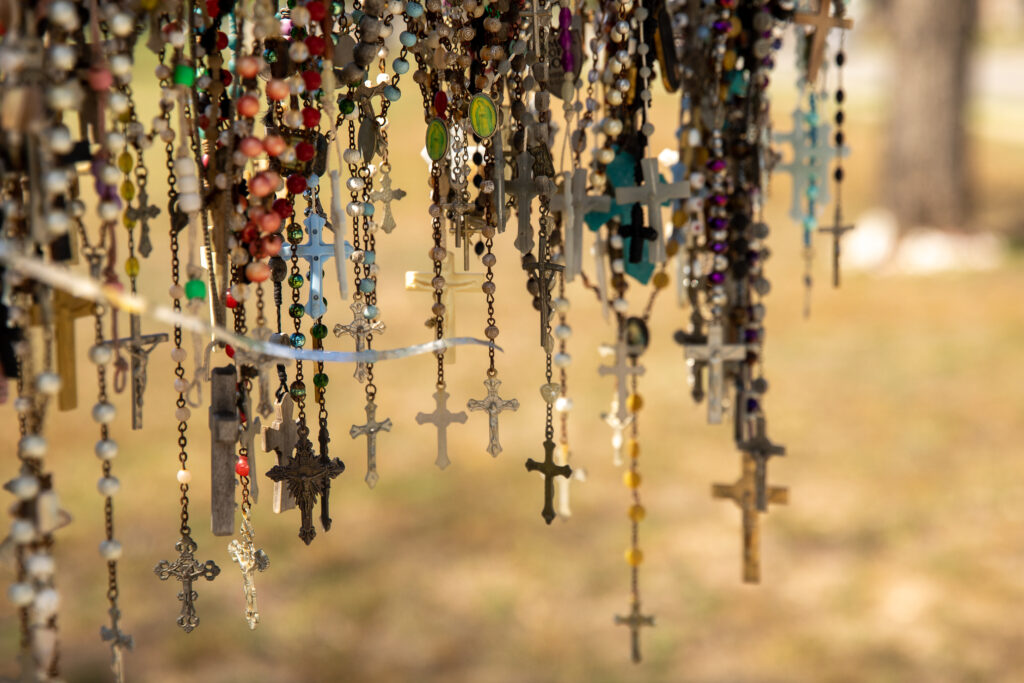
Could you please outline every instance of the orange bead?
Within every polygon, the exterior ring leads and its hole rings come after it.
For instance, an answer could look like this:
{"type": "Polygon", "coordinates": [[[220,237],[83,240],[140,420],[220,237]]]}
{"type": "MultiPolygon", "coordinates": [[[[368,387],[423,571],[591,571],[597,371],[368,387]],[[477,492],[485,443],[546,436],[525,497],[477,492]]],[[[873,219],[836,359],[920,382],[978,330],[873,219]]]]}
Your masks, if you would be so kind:
{"type": "Polygon", "coordinates": [[[639,457],[640,453],[640,449],[638,441],[634,439],[630,439],[627,443],[627,451],[630,457],[634,459],[639,457]]]}
{"type": "Polygon", "coordinates": [[[630,470],[623,473],[623,481],[626,487],[631,489],[635,489],[639,487],[641,482],[641,478],[640,473],[630,470]]]}

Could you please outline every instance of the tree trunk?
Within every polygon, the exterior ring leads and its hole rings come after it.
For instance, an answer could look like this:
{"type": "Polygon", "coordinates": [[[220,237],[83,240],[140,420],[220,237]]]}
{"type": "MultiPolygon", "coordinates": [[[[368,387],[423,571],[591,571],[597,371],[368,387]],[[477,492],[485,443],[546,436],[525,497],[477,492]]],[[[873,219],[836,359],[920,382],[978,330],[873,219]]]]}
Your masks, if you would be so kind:
{"type": "Polygon", "coordinates": [[[969,218],[970,198],[964,123],[968,84],[969,57],[978,17],[978,0],[894,0],[888,8],[895,46],[895,67],[888,153],[887,203],[896,215],[901,230],[919,226],[962,228],[969,218]]]}

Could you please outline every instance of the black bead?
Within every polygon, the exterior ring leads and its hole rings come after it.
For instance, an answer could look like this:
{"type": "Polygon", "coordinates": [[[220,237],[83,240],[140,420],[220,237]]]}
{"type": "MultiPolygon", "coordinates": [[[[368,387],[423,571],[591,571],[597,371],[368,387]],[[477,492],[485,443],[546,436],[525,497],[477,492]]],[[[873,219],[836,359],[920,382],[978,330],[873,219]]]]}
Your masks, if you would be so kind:
{"type": "Polygon", "coordinates": [[[842,67],[845,63],[845,53],[841,51],[836,53],[835,61],[838,67],[842,67]]]}
{"type": "Polygon", "coordinates": [[[845,139],[844,133],[842,131],[838,131],[834,136],[835,144],[840,147],[843,146],[845,139]]]}
{"type": "Polygon", "coordinates": [[[835,120],[838,125],[843,125],[845,118],[845,114],[841,111],[837,111],[835,116],[835,120]]]}
{"type": "Polygon", "coordinates": [[[835,94],[835,98],[836,102],[842,104],[845,100],[845,91],[842,89],[838,89],[835,94]]]}
{"type": "Polygon", "coordinates": [[[834,179],[838,182],[842,182],[844,178],[844,171],[842,167],[837,167],[834,172],[834,179]]]}

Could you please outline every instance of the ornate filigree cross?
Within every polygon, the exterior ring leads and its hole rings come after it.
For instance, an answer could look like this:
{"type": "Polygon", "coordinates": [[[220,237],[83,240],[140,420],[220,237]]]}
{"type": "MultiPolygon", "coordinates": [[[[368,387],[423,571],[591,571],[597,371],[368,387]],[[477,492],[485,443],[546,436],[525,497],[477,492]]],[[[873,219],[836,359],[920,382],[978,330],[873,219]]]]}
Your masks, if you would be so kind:
{"type": "MultiPolygon", "coordinates": [[[[357,299],[349,307],[353,314],[353,321],[347,324],[336,324],[334,328],[334,334],[339,337],[346,335],[351,336],[355,341],[356,352],[365,351],[367,340],[371,334],[385,332],[385,324],[381,321],[368,319],[365,314],[366,304],[357,299]]],[[[356,362],[354,377],[360,382],[364,382],[368,374],[366,362],[356,362]]]]}
{"type": "Polygon", "coordinates": [[[241,539],[233,539],[228,545],[228,551],[234,562],[238,564],[243,576],[243,587],[246,603],[245,616],[250,629],[254,629],[259,621],[259,617],[254,579],[256,571],[265,571],[269,565],[269,558],[263,549],[256,549],[254,541],[254,530],[247,511],[243,511],[240,532],[241,539]]]}
{"type": "Polygon", "coordinates": [[[392,423],[389,417],[382,422],[377,422],[375,418],[376,404],[369,400],[365,407],[367,422],[363,425],[352,425],[350,429],[350,436],[354,439],[360,436],[367,436],[367,472],[365,480],[370,489],[374,487],[379,478],[376,465],[377,444],[376,438],[379,431],[390,431],[392,423]]]}
{"type": "Polygon", "coordinates": [[[173,562],[165,560],[158,563],[153,571],[162,581],[173,577],[181,583],[181,589],[177,597],[182,604],[180,616],[176,620],[179,626],[187,633],[195,629],[200,621],[195,609],[195,601],[199,596],[193,588],[193,581],[202,578],[211,581],[220,573],[220,569],[212,559],[200,564],[193,555],[198,546],[188,534],[183,534],[180,540],[174,545],[180,556],[173,562]]]}
{"type": "Polygon", "coordinates": [[[518,410],[519,404],[517,399],[506,400],[501,398],[497,392],[502,382],[495,376],[489,376],[483,381],[488,394],[482,399],[470,399],[467,403],[467,408],[471,411],[484,411],[488,414],[489,436],[487,451],[493,457],[497,457],[503,450],[499,440],[499,414],[507,409],[514,411],[518,410]]]}
{"type": "Polygon", "coordinates": [[[267,476],[274,481],[286,483],[288,489],[295,500],[301,514],[301,524],[298,536],[309,546],[316,534],[313,522],[313,509],[319,496],[329,496],[329,480],[335,478],[344,471],[344,464],[337,458],[324,460],[314,452],[310,440],[300,431],[300,440],[294,457],[287,464],[277,465],[267,472],[267,476]]]}

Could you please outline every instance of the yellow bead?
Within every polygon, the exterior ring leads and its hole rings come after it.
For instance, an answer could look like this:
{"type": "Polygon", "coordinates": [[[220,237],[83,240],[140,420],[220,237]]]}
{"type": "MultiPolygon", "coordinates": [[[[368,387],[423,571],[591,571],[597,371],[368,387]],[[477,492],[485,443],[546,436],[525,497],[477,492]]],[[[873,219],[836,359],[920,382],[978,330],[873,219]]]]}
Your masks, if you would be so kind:
{"type": "Polygon", "coordinates": [[[130,218],[126,215],[122,215],[122,220],[123,226],[129,231],[133,230],[136,225],[136,221],[130,218]]]}
{"type": "Polygon", "coordinates": [[[630,507],[628,513],[630,520],[634,522],[638,522],[642,521],[645,517],[645,508],[642,506],[637,504],[630,507]]]}
{"type": "Polygon", "coordinates": [[[120,192],[121,196],[125,201],[129,202],[133,200],[135,196],[135,185],[129,180],[125,180],[120,187],[120,192]]]}
{"type": "Polygon", "coordinates": [[[637,548],[631,548],[626,550],[625,554],[625,558],[628,564],[633,567],[639,566],[643,561],[643,552],[637,548]]]}
{"type": "Polygon", "coordinates": [[[735,37],[739,35],[742,29],[742,25],[738,17],[734,15],[730,19],[731,27],[729,33],[729,37],[735,37]]]}
{"type": "Polygon", "coordinates": [[[629,412],[635,413],[643,408],[643,399],[641,395],[636,393],[628,395],[626,403],[626,407],[629,412]]]}
{"type": "MultiPolygon", "coordinates": [[[[666,252],[669,257],[675,256],[679,250],[679,243],[675,240],[669,240],[666,245],[666,252]]],[[[684,225],[686,222],[685,214],[681,210],[677,213],[683,216],[678,220],[672,220],[677,225],[684,225]]]]}
{"type": "Polygon", "coordinates": [[[626,487],[631,489],[635,489],[639,487],[641,482],[641,478],[640,474],[631,470],[623,473],[623,481],[626,487]]]}
{"type": "Polygon", "coordinates": [[[122,173],[128,174],[132,169],[134,164],[131,154],[126,151],[120,154],[117,161],[118,167],[122,173]]]}
{"type": "Polygon", "coordinates": [[[727,51],[723,59],[723,69],[726,71],[732,71],[735,66],[737,60],[737,56],[735,52],[730,50],[731,51],[727,51]]]}
{"type": "MultiPolygon", "coordinates": [[[[657,289],[661,289],[665,287],[669,284],[669,277],[664,271],[660,271],[655,273],[652,280],[653,286],[657,289]]],[[[675,244],[675,242],[669,242],[669,244],[675,244]]]]}
{"type": "Polygon", "coordinates": [[[627,450],[629,457],[634,458],[638,458],[640,453],[640,449],[638,441],[634,439],[630,439],[627,443],[627,450]]]}
{"type": "Polygon", "coordinates": [[[141,0],[140,5],[141,8],[146,11],[151,11],[157,7],[159,0],[141,0]]]}
{"type": "Polygon", "coordinates": [[[130,277],[136,277],[139,273],[139,263],[138,259],[134,257],[131,257],[126,260],[125,265],[125,270],[126,274],[130,277]]]}

